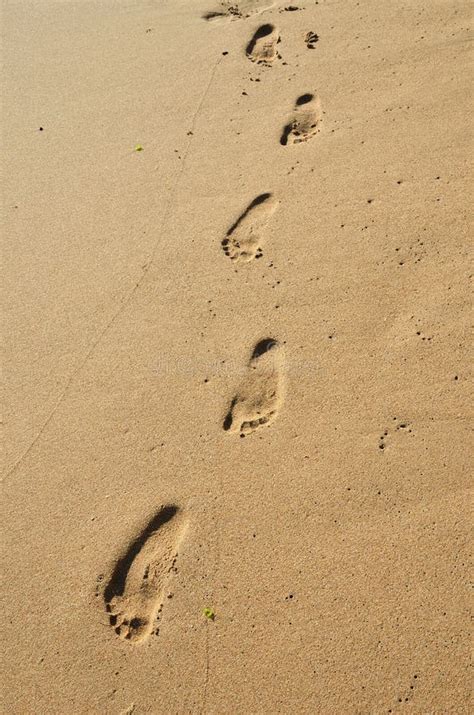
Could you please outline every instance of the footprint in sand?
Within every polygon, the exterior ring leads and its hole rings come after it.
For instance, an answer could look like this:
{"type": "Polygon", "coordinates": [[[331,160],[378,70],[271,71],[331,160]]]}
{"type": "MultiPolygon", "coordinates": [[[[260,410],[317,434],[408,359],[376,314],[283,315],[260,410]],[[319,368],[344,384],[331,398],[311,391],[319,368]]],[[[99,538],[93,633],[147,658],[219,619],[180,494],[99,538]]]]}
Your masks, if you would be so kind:
{"type": "Polygon", "coordinates": [[[271,65],[278,56],[277,45],[280,40],[279,32],[272,24],[264,24],[257,29],[246,48],[246,54],[249,59],[258,64],[271,65]]]}
{"type": "Polygon", "coordinates": [[[163,506],[140,534],[132,543],[117,563],[104,593],[104,599],[111,625],[121,638],[137,643],[147,638],[154,631],[157,616],[162,609],[165,589],[170,573],[174,570],[179,546],[186,528],[186,523],[180,509],[175,506],[163,506]]]}
{"type": "Polygon", "coordinates": [[[284,128],[279,142],[284,146],[304,142],[308,140],[320,131],[320,124],[322,120],[322,113],[320,99],[312,94],[308,93],[300,96],[296,101],[293,115],[289,122],[284,128]]]}
{"type": "Polygon", "coordinates": [[[212,21],[227,18],[233,20],[247,18],[255,14],[258,14],[272,7],[275,3],[271,0],[221,0],[217,10],[206,12],[203,16],[204,20],[212,21]]]}
{"type": "Polygon", "coordinates": [[[284,363],[283,348],[273,338],[267,338],[258,342],[254,349],[248,366],[248,370],[237,393],[232,400],[223,424],[223,429],[232,433],[239,433],[242,437],[265,425],[269,425],[276,418],[282,402],[283,394],[283,371],[284,363]]]}
{"type": "Polygon", "coordinates": [[[265,193],[256,197],[229,229],[221,243],[224,253],[233,261],[240,263],[248,262],[254,258],[260,258],[263,254],[262,246],[266,224],[276,209],[279,203],[270,193],[265,193]]]}
{"type": "Polygon", "coordinates": [[[310,31],[305,34],[305,36],[304,40],[308,49],[315,49],[315,45],[319,40],[319,36],[315,33],[311,31],[310,31]]]}

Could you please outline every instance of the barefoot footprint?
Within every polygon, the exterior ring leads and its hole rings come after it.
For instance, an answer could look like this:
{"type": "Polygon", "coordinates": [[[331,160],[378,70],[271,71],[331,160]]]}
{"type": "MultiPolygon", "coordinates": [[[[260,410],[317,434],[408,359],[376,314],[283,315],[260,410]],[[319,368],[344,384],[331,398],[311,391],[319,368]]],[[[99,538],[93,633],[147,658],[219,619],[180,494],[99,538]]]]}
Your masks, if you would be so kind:
{"type": "Polygon", "coordinates": [[[289,122],[284,128],[279,142],[284,146],[304,142],[308,140],[320,131],[320,124],[322,120],[322,115],[320,99],[312,94],[309,93],[299,96],[296,101],[293,115],[289,122]]]}
{"type": "Polygon", "coordinates": [[[249,364],[247,374],[231,403],[223,424],[224,430],[244,436],[265,425],[269,425],[276,417],[282,402],[283,384],[283,348],[273,338],[267,338],[258,342],[253,351],[249,364]]]}
{"type": "Polygon", "coordinates": [[[257,29],[246,48],[246,54],[249,59],[258,64],[271,65],[278,56],[277,45],[280,39],[278,30],[272,24],[264,24],[257,29]]]}
{"type": "Polygon", "coordinates": [[[132,543],[116,565],[104,593],[104,599],[110,622],[116,632],[121,638],[137,643],[147,638],[153,631],[156,624],[156,619],[163,606],[165,588],[171,573],[175,568],[178,549],[186,528],[186,523],[179,507],[167,505],[161,508],[141,533],[132,543]]]}
{"type": "Polygon", "coordinates": [[[279,202],[273,198],[270,193],[265,193],[256,197],[227,232],[226,236],[221,243],[225,254],[232,260],[238,263],[248,262],[254,258],[260,258],[263,254],[262,246],[266,224],[276,209],[279,202]]]}
{"type": "Polygon", "coordinates": [[[247,18],[255,14],[258,14],[272,7],[274,4],[273,0],[221,0],[218,9],[207,12],[202,17],[208,21],[212,21],[225,19],[236,20],[247,18]]]}

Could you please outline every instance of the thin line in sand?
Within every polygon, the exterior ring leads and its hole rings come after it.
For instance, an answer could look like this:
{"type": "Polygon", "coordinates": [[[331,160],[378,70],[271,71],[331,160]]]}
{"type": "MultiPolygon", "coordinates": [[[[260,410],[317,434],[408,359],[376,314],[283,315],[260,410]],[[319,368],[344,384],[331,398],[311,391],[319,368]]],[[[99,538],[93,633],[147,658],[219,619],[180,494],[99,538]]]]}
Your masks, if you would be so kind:
{"type": "Polygon", "coordinates": [[[163,229],[169,217],[173,199],[179,182],[185,169],[186,162],[192,143],[197,120],[210,89],[218,67],[223,58],[219,57],[211,70],[208,81],[192,118],[188,143],[183,155],[183,159],[180,169],[177,173],[164,213],[158,228],[158,237],[152,250],[150,257],[145,266],[142,274],[112,317],[88,349],[82,361],[69,377],[62,391],[55,404],[32,441],[5,475],[5,479],[13,474],[28,455],[48,426],[76,378],[80,373],[106,334],[123,312],[130,304],[141,286],[154,261],[163,229]]]}

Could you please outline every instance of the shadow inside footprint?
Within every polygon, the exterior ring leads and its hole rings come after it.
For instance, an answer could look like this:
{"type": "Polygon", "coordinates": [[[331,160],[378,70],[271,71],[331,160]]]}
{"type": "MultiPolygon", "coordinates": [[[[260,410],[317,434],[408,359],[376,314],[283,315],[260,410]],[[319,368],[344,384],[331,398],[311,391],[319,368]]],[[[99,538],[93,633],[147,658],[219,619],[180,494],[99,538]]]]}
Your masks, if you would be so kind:
{"type": "Polygon", "coordinates": [[[265,338],[257,343],[253,351],[252,356],[252,360],[259,357],[273,348],[277,346],[277,341],[272,338],[265,338]]]}
{"type": "Polygon", "coordinates": [[[205,20],[209,21],[218,18],[225,17],[226,13],[218,11],[211,11],[206,13],[202,16],[205,20]]]}
{"type": "Polygon", "coordinates": [[[297,107],[301,106],[310,102],[314,99],[314,94],[310,93],[306,93],[304,94],[299,96],[296,101],[295,103],[296,107],[297,107]]]}
{"type": "Polygon", "coordinates": [[[245,210],[228,230],[226,233],[227,237],[231,236],[242,222],[255,207],[263,203],[271,198],[272,194],[268,192],[259,195],[254,199],[252,201],[245,210]]]}
{"type": "Polygon", "coordinates": [[[265,24],[260,26],[254,34],[252,38],[248,44],[246,50],[246,55],[251,55],[255,48],[256,44],[258,40],[271,34],[274,30],[274,26],[270,24],[265,24]]]}
{"type": "Polygon", "coordinates": [[[223,427],[224,431],[228,431],[231,427],[232,426],[233,418],[232,412],[237,400],[237,398],[233,398],[230,405],[229,410],[225,418],[223,423],[223,427]]]}
{"type": "Polygon", "coordinates": [[[150,536],[176,515],[178,511],[178,506],[170,505],[162,508],[151,520],[146,527],[141,533],[132,543],[123,557],[119,559],[115,567],[108,584],[104,591],[104,599],[107,605],[114,597],[123,595],[126,581],[130,568],[135,559],[150,536]]]}
{"type": "Polygon", "coordinates": [[[293,123],[291,122],[284,126],[284,128],[280,140],[280,144],[284,146],[288,145],[288,138],[290,135],[293,129],[293,123]]]}
{"type": "Polygon", "coordinates": [[[291,134],[293,130],[293,122],[289,122],[284,128],[280,140],[280,144],[284,146],[288,145],[288,139],[291,134]]]}

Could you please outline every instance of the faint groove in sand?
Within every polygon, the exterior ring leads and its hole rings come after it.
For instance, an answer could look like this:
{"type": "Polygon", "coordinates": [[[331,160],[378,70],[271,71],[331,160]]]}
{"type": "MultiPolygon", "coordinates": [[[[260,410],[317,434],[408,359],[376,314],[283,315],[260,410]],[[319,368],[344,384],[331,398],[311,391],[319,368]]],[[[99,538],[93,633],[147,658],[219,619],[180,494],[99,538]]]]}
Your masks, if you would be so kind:
{"type": "Polygon", "coordinates": [[[164,226],[170,215],[170,211],[177,187],[185,169],[186,162],[192,143],[195,126],[203,105],[208,94],[217,69],[223,57],[219,57],[213,67],[207,84],[192,118],[189,138],[187,146],[184,152],[180,170],[177,173],[163,217],[157,230],[158,236],[141,276],[126,296],[115,313],[99,334],[97,338],[93,340],[82,361],[69,377],[62,392],[35,437],[5,475],[5,479],[14,473],[36,444],[50,423],[53,417],[65,398],[75,379],[81,372],[106,334],[123,312],[130,304],[140,288],[154,261],[164,226]]]}

